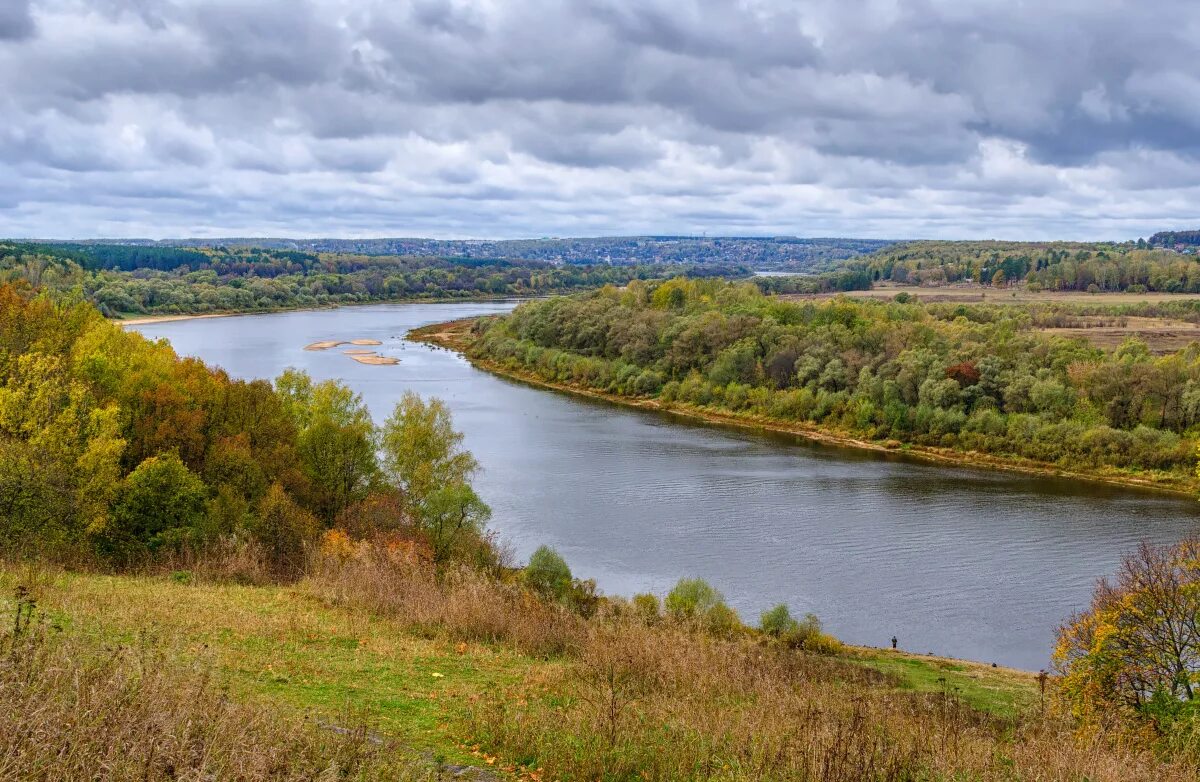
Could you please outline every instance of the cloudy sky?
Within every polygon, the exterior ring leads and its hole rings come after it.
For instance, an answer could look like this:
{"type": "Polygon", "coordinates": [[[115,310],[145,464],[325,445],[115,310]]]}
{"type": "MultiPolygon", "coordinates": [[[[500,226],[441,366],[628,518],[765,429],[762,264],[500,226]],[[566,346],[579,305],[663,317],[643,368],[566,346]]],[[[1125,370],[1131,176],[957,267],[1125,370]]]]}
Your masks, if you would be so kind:
{"type": "Polygon", "coordinates": [[[0,237],[331,236],[509,237],[656,233],[783,234],[874,237],[1133,238],[1166,228],[1200,227],[1200,4],[1190,0],[230,0],[0,0],[0,237]]]}

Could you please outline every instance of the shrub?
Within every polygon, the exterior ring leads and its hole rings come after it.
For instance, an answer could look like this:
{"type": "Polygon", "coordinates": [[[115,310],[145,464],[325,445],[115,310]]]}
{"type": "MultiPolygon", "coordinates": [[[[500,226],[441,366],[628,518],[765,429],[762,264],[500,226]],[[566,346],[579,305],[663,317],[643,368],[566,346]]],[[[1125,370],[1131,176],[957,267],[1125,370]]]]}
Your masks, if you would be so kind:
{"type": "Polygon", "coordinates": [[[318,535],[319,525],[314,516],[297,505],[280,485],[274,484],[266,493],[259,505],[257,514],[251,516],[247,525],[249,533],[263,548],[270,569],[277,577],[290,578],[298,576],[303,569],[306,547],[318,535]]]}
{"type": "Polygon", "coordinates": [[[744,628],[736,611],[723,602],[718,602],[707,611],[704,617],[704,628],[713,635],[723,638],[731,638],[744,628]]]}
{"type": "Polygon", "coordinates": [[[649,593],[634,594],[631,602],[635,614],[644,622],[651,624],[658,621],[661,617],[661,608],[659,599],[656,595],[649,593]]]}
{"type": "Polygon", "coordinates": [[[166,544],[177,544],[196,534],[205,514],[206,491],[202,480],[184,465],[176,453],[165,453],[144,459],[123,481],[110,524],[103,532],[108,551],[114,558],[125,561],[166,544]]]}
{"type": "Polygon", "coordinates": [[[523,575],[527,584],[540,593],[561,601],[567,596],[572,584],[572,574],[566,562],[554,549],[544,545],[537,549],[531,557],[523,575]]]}
{"type": "Polygon", "coordinates": [[[785,604],[779,604],[761,615],[760,622],[760,629],[768,635],[778,638],[794,631],[799,626],[785,604]]]}
{"type": "Polygon", "coordinates": [[[666,612],[676,619],[695,619],[704,615],[717,604],[723,602],[723,595],[701,578],[692,579],[684,578],[679,580],[675,586],[668,594],[664,602],[666,612]]]}

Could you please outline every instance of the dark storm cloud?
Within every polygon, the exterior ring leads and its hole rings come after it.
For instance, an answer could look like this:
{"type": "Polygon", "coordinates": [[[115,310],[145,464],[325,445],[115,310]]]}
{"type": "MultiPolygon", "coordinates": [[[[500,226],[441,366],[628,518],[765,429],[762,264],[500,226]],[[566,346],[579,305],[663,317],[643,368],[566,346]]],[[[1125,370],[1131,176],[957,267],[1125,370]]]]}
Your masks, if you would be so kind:
{"type": "Polygon", "coordinates": [[[188,0],[0,0],[0,175],[11,184],[0,201],[0,235],[294,233],[506,235],[712,231],[882,235],[1131,236],[1200,219],[1200,8],[1181,0],[1048,0],[1035,4],[993,0],[606,0],[188,0]]]}
{"type": "Polygon", "coordinates": [[[18,40],[31,36],[34,32],[34,24],[31,14],[28,0],[6,0],[0,7],[0,41],[7,40],[18,40]]]}

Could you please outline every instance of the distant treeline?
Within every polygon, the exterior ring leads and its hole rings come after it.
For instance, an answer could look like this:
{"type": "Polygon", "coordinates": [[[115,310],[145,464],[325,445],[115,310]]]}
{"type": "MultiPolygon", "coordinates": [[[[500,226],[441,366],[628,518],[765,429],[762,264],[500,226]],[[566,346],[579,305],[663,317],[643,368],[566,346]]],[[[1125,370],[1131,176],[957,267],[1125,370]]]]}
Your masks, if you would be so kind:
{"type": "Polygon", "coordinates": [[[1195,247],[1200,246],[1200,230],[1189,230],[1187,231],[1168,231],[1156,233],[1150,237],[1149,242],[1150,246],[1171,248],[1176,246],[1195,247]]]}
{"type": "Polygon", "coordinates": [[[753,284],[679,279],[528,303],[503,318],[481,322],[470,353],[543,378],[618,394],[786,422],[803,422],[863,438],[952,448],[1001,456],[1014,456],[1081,469],[1169,470],[1187,477],[1194,462],[1194,436],[1200,429],[1200,350],[1192,348],[1165,357],[1153,357],[1144,344],[1132,341],[1110,353],[1077,341],[1048,337],[1029,329],[1030,313],[1019,307],[936,305],[842,299],[794,304],[764,295],[753,284]]]}
{"type": "Polygon", "coordinates": [[[1200,292],[1200,262],[1193,256],[1149,247],[1145,242],[1117,244],[1075,243],[953,242],[938,241],[897,244],[846,264],[846,269],[862,271],[873,282],[886,281],[915,285],[937,285],[968,281],[1001,287],[1021,282],[1036,290],[1200,292]]]}
{"type": "Polygon", "coordinates": [[[881,240],[833,238],[763,237],[631,236],[584,238],[498,240],[440,240],[415,238],[327,239],[232,238],[200,240],[129,240],[120,244],[152,249],[227,247],[361,255],[421,256],[583,264],[718,264],[801,271],[824,271],[841,261],[886,247],[892,242],[881,240]]]}
{"type": "Polygon", "coordinates": [[[36,287],[62,292],[77,291],[109,317],[134,314],[187,314],[228,311],[246,311],[378,301],[536,295],[680,274],[743,277],[750,273],[745,267],[716,264],[701,267],[678,265],[586,265],[488,259],[314,254],[300,251],[221,247],[187,250],[173,248],[117,245],[68,245],[0,244],[0,282],[23,280],[36,287]]]}

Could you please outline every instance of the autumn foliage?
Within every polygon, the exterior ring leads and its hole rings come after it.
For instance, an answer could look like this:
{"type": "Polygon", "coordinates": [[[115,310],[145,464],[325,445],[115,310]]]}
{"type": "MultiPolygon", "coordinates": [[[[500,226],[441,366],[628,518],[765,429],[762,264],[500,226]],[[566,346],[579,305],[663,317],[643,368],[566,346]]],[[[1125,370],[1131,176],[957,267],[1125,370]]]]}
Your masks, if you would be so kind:
{"type": "Polygon", "coordinates": [[[337,382],[318,382],[290,369],[275,382],[238,380],[193,359],[179,359],[165,342],[152,342],[110,323],[88,304],[37,295],[27,288],[0,285],[0,548],[10,553],[128,567],[191,559],[208,550],[239,562],[238,571],[288,579],[302,572],[323,530],[337,527],[356,540],[385,535],[395,544],[445,561],[467,551],[474,560],[491,556],[481,530],[489,511],[468,485],[475,461],[460,446],[444,405],[407,395],[385,427],[376,427],[359,395],[337,382]]]}
{"type": "Polygon", "coordinates": [[[1168,745],[1184,742],[1195,757],[1200,758],[1194,739],[1200,724],[1200,550],[1199,540],[1188,540],[1174,546],[1156,546],[1145,543],[1125,558],[1115,579],[1099,581],[1090,608],[1072,618],[1060,630],[1054,658],[1060,677],[1058,688],[1061,703],[1084,727],[1131,729],[1156,736],[1168,745]]]}

